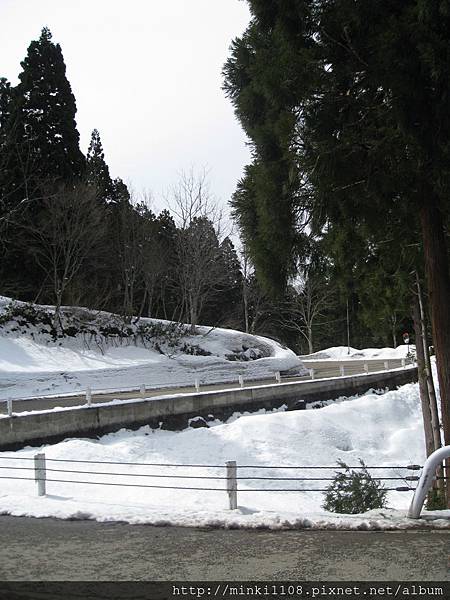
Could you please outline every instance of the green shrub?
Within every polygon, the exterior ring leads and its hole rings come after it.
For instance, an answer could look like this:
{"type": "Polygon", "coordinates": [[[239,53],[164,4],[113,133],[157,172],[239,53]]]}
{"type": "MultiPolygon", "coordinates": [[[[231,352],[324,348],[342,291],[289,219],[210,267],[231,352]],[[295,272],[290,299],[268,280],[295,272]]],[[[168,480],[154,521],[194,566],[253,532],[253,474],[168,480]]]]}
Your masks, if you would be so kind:
{"type": "Polygon", "coordinates": [[[345,471],[336,472],[335,476],[332,482],[326,490],[323,508],[331,512],[347,514],[357,514],[378,508],[382,508],[386,506],[386,498],[387,492],[384,488],[379,480],[373,478],[368,471],[363,461],[360,459],[361,469],[356,470],[352,470],[342,461],[338,461],[338,465],[345,471]]]}

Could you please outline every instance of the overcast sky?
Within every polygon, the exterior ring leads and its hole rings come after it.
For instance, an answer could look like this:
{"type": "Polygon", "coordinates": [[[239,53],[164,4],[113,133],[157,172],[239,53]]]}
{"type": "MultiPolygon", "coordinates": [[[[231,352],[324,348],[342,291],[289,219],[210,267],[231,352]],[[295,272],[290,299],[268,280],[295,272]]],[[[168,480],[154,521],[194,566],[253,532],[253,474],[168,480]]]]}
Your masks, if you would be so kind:
{"type": "Polygon", "coordinates": [[[0,74],[15,84],[30,41],[38,38],[43,25],[50,27],[54,42],[60,43],[67,68],[67,75],[75,95],[78,109],[76,119],[81,138],[81,150],[86,153],[92,129],[97,128],[100,132],[107,162],[113,177],[120,176],[138,191],[150,190],[155,198],[155,208],[161,208],[163,192],[177,179],[177,173],[183,169],[208,167],[212,191],[226,204],[250,156],[245,137],[221,88],[221,69],[229,53],[229,46],[233,38],[241,34],[248,24],[249,14],[246,1],[236,0],[0,0],[0,20],[2,24],[0,74]]]}

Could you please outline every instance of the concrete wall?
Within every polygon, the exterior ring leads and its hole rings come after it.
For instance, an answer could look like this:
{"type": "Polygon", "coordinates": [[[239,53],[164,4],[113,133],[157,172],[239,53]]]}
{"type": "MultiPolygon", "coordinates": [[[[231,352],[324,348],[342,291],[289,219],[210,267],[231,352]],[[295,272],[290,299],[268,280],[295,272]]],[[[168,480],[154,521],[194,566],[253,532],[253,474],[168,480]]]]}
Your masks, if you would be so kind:
{"type": "Polygon", "coordinates": [[[58,441],[70,437],[94,437],[126,427],[132,429],[145,425],[170,429],[182,429],[187,426],[189,418],[199,416],[223,419],[238,411],[255,411],[261,408],[272,409],[286,404],[290,410],[301,408],[307,403],[363,393],[370,389],[393,389],[400,385],[417,380],[417,368],[408,368],[403,370],[314,381],[293,382],[221,391],[212,391],[128,401],[107,405],[98,405],[94,404],[90,407],[72,408],[65,410],[14,416],[0,419],[0,450],[15,449],[28,445],[37,445],[58,441]]]}

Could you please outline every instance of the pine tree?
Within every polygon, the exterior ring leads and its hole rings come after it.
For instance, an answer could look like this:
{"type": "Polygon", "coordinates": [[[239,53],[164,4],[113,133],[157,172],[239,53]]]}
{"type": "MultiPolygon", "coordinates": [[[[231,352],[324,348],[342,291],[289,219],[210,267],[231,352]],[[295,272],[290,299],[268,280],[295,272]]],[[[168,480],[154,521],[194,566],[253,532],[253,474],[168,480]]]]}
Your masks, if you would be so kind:
{"type": "Polygon", "coordinates": [[[30,144],[30,152],[39,159],[37,173],[32,174],[33,178],[39,177],[52,183],[56,180],[68,181],[81,177],[85,169],[85,159],[79,147],[79,135],[75,123],[76,106],[75,99],[66,76],[66,69],[60,45],[53,43],[49,28],[43,28],[39,40],[31,42],[25,59],[21,62],[22,70],[19,76],[20,82],[15,90],[16,100],[13,117],[17,123],[17,135],[30,144]]]}
{"type": "Polygon", "coordinates": [[[14,89],[3,79],[0,88],[0,115],[2,163],[0,172],[1,218],[7,218],[10,222],[7,250],[1,265],[1,277],[4,293],[32,300],[45,291],[43,281],[44,276],[35,262],[27,241],[23,223],[41,219],[46,199],[63,186],[76,185],[85,174],[85,159],[79,148],[79,136],[75,123],[76,104],[66,74],[66,69],[60,46],[53,43],[48,28],[44,28],[39,39],[30,43],[27,54],[21,64],[22,70],[19,76],[19,83],[14,89]],[[17,264],[23,267],[18,271],[17,264]]]}
{"type": "MultiPolygon", "coordinates": [[[[272,1],[248,0],[254,17],[249,29],[232,48],[232,57],[226,67],[228,91],[244,128],[259,151],[259,129],[252,126],[275,100],[281,107],[295,109],[296,119],[285,137],[296,152],[297,198],[290,206],[299,216],[303,207],[309,212],[311,228],[319,235],[334,228],[339,261],[353,250],[355,233],[366,242],[366,259],[370,261],[373,243],[385,243],[391,252],[405,252],[408,242],[419,238],[423,246],[442,403],[442,417],[445,441],[450,444],[450,280],[447,233],[449,213],[450,113],[448,109],[450,86],[448,51],[450,40],[450,2],[429,3],[424,0],[391,0],[369,3],[364,0],[295,0],[289,4],[272,1]],[[295,21],[290,18],[295,10],[308,16],[305,27],[295,37],[295,21]],[[397,225],[383,241],[380,237],[392,217],[397,225]],[[270,40],[271,56],[265,55],[266,40],[270,40]]],[[[259,213],[277,208],[278,196],[263,199],[257,191],[267,184],[266,174],[273,164],[272,155],[258,152],[257,158],[263,168],[253,169],[251,184],[241,189],[251,199],[239,198],[239,209],[248,206],[247,223],[255,216],[258,235],[266,241],[268,233],[260,224],[259,213]]],[[[288,189],[293,178],[281,173],[279,187],[288,189]]],[[[257,248],[248,245],[257,260],[257,248]]],[[[272,239],[279,239],[280,231],[275,230],[272,239]]],[[[355,273],[348,268],[352,280],[355,273]]]]}
{"type": "Polygon", "coordinates": [[[230,57],[224,67],[224,90],[232,102],[237,116],[251,141],[253,153],[253,163],[247,167],[245,177],[240,183],[232,202],[244,241],[249,250],[259,279],[273,295],[281,294],[289,276],[294,273],[298,249],[298,235],[296,217],[297,190],[299,185],[298,172],[294,148],[297,99],[292,93],[291,82],[309,75],[301,60],[308,21],[308,15],[301,3],[284,4],[283,11],[277,9],[277,3],[249,2],[254,17],[243,36],[232,43],[230,57]],[[299,54],[292,53],[289,47],[279,35],[278,13],[283,13],[283,19],[290,29],[290,42],[294,43],[299,54]]]}
{"type": "Polygon", "coordinates": [[[88,182],[96,187],[97,191],[97,195],[99,202],[105,204],[111,202],[114,197],[114,186],[109,172],[109,168],[105,161],[102,144],[98,130],[94,129],[92,133],[86,160],[87,171],[86,176],[88,182]]]}
{"type": "Polygon", "coordinates": [[[1,223],[6,219],[8,188],[7,184],[8,178],[7,174],[8,162],[7,148],[8,140],[8,131],[11,117],[12,89],[10,84],[6,78],[0,78],[0,220],[0,231],[2,230],[1,223]]]}

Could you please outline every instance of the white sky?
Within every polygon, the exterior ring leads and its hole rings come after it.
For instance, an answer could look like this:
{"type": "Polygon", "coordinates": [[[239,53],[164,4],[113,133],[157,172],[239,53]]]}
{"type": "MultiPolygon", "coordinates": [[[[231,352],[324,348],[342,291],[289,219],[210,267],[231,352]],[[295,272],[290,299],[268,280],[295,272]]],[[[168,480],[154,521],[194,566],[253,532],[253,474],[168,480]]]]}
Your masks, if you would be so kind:
{"type": "Polygon", "coordinates": [[[246,2],[239,0],[43,0],[0,0],[0,20],[2,27],[0,46],[0,74],[15,84],[30,41],[38,38],[43,25],[51,29],[54,43],[60,43],[67,68],[67,75],[75,95],[78,109],[76,119],[81,138],[81,150],[86,153],[92,129],[97,128],[100,132],[107,162],[113,177],[120,176],[138,191],[147,190],[153,194],[156,208],[164,206],[163,194],[176,180],[181,169],[208,168],[212,192],[226,205],[245,166],[250,159],[245,137],[221,88],[222,82],[221,69],[228,55],[231,40],[242,33],[250,20],[246,2]]]}

